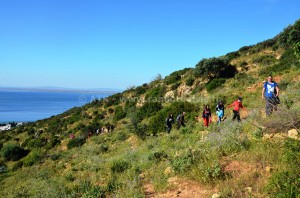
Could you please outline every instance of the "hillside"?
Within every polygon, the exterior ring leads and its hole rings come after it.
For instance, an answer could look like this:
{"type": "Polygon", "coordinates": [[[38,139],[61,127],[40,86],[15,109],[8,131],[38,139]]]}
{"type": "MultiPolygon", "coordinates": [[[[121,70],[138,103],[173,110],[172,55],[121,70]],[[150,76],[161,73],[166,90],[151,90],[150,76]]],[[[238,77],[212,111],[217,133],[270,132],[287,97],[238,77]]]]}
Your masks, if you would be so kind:
{"type": "Polygon", "coordinates": [[[59,115],[22,126],[0,133],[0,147],[1,151],[0,166],[0,197],[213,197],[300,197],[300,145],[298,132],[300,125],[300,49],[300,19],[275,37],[252,46],[246,46],[223,56],[200,60],[194,68],[186,68],[172,73],[163,79],[159,74],[153,81],[111,96],[102,100],[96,100],[80,108],[74,108],[59,115]],[[281,105],[270,117],[265,117],[265,102],[261,97],[263,83],[271,73],[274,77],[275,81],[279,83],[281,105]],[[227,119],[218,126],[214,108],[219,100],[223,100],[226,107],[239,97],[243,97],[243,105],[248,109],[241,112],[242,122],[232,122],[232,109],[225,109],[227,119]],[[168,114],[172,112],[175,117],[182,111],[186,112],[186,126],[177,130],[175,124],[170,134],[166,134],[165,121],[168,114]],[[201,116],[204,104],[210,104],[213,115],[213,122],[207,129],[203,125],[202,120],[198,121],[195,117],[201,116]],[[103,128],[105,132],[97,135],[96,131],[103,128]]]}

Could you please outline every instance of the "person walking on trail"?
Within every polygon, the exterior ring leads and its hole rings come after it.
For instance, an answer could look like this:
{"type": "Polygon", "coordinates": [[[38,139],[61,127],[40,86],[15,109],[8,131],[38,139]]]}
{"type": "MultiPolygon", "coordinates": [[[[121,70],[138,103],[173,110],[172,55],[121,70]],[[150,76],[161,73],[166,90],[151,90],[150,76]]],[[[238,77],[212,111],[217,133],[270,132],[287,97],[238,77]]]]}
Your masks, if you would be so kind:
{"type": "Polygon", "coordinates": [[[206,105],[203,111],[202,116],[204,122],[204,126],[207,127],[208,127],[209,123],[212,122],[211,111],[209,107],[209,105],[206,105]]]}
{"type": "Polygon", "coordinates": [[[185,126],[185,122],[184,117],[186,113],[184,112],[182,112],[182,113],[178,115],[176,119],[177,125],[177,129],[179,130],[182,125],[184,127],[185,126]]]}
{"type": "Polygon", "coordinates": [[[239,112],[240,108],[245,109],[247,108],[243,107],[242,102],[242,98],[240,97],[238,97],[238,100],[234,101],[232,104],[227,107],[228,108],[233,107],[233,120],[232,118],[233,122],[237,117],[238,122],[242,121],[241,120],[240,118],[240,114],[239,112]]]}
{"type": "Polygon", "coordinates": [[[172,113],[170,114],[169,115],[166,119],[167,133],[171,133],[170,132],[172,128],[172,125],[174,122],[173,114],[172,113]]]}
{"type": "Polygon", "coordinates": [[[268,76],[268,81],[264,83],[262,91],[262,98],[265,99],[266,103],[266,115],[269,116],[272,114],[273,110],[277,111],[277,105],[280,103],[279,98],[279,90],[278,85],[275,81],[274,83],[272,76],[268,76]]]}
{"type": "Polygon", "coordinates": [[[220,124],[223,119],[224,117],[225,119],[224,114],[224,105],[222,100],[220,101],[219,101],[218,105],[216,107],[216,112],[218,119],[218,124],[220,124]]]}

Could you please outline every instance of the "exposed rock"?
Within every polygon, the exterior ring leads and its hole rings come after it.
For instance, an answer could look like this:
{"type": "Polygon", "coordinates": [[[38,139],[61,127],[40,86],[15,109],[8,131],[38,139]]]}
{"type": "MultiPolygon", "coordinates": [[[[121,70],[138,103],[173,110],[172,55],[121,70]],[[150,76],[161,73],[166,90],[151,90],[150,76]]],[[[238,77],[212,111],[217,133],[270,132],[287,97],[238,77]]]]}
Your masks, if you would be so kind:
{"type": "Polygon", "coordinates": [[[268,140],[274,137],[274,134],[264,134],[263,136],[263,140],[268,140]]]}
{"type": "Polygon", "coordinates": [[[252,193],[252,188],[250,187],[245,187],[244,190],[249,193],[252,193]]]}
{"type": "Polygon", "coordinates": [[[216,193],[212,195],[212,198],[221,198],[221,195],[217,193],[216,193]]]}
{"type": "Polygon", "coordinates": [[[172,168],[171,167],[167,167],[164,172],[165,175],[170,175],[172,172],[172,168]]]}
{"type": "Polygon", "coordinates": [[[265,166],[267,167],[265,168],[266,172],[271,172],[272,170],[273,169],[269,166],[265,166]]]}
{"type": "Polygon", "coordinates": [[[296,129],[292,129],[288,131],[288,137],[295,139],[298,139],[298,133],[296,129]]]}
{"type": "Polygon", "coordinates": [[[141,173],[139,176],[140,179],[144,179],[145,178],[145,174],[141,173]]]}

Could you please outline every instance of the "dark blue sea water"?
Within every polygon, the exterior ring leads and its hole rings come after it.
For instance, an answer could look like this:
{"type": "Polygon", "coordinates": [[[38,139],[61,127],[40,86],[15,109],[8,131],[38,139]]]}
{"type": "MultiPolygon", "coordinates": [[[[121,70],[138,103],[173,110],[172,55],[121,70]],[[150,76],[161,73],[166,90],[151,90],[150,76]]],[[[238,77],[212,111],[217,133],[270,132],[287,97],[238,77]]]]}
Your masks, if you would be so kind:
{"type": "Polygon", "coordinates": [[[46,118],[62,113],[67,110],[73,107],[79,107],[96,99],[104,98],[112,94],[107,93],[97,93],[65,92],[55,92],[19,91],[15,91],[0,90],[0,123],[11,122],[11,121],[18,122],[23,122],[34,121],[46,118]]]}

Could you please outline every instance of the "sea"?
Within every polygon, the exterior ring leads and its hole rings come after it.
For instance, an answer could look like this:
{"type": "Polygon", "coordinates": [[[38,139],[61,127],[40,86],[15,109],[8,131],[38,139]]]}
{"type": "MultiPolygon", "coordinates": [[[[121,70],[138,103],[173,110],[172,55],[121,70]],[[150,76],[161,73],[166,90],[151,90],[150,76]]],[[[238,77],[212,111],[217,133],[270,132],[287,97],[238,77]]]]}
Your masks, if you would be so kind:
{"type": "Polygon", "coordinates": [[[92,92],[52,91],[41,91],[19,90],[0,90],[0,123],[17,122],[31,122],[51,117],[51,116],[60,114],[74,107],[80,107],[86,104],[91,102],[96,99],[100,99],[105,98],[113,94],[112,92],[92,92]]]}

